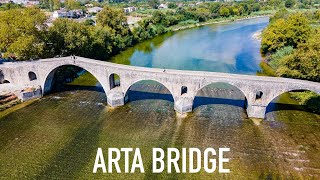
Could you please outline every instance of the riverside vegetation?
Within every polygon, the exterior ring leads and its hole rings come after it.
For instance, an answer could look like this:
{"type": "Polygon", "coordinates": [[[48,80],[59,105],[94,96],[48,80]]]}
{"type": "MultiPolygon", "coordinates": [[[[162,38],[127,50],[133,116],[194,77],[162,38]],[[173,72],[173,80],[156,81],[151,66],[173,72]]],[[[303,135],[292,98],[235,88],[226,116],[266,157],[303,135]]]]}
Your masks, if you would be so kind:
{"type": "MultiPolygon", "coordinates": [[[[265,56],[268,63],[272,70],[272,74],[278,76],[308,80],[318,82],[320,82],[320,11],[296,12],[290,13],[285,9],[281,9],[270,19],[270,23],[262,34],[261,51],[265,56]]],[[[301,102],[301,104],[306,106],[313,111],[319,113],[320,111],[320,96],[312,92],[295,92],[290,95],[301,102]]]]}
{"type": "MultiPolygon", "coordinates": [[[[38,8],[22,8],[16,5],[3,5],[3,11],[0,11],[0,50],[4,58],[13,58],[17,60],[24,60],[62,56],[75,55],[97,59],[105,60],[118,53],[128,47],[143,41],[165,33],[176,27],[216,20],[236,19],[234,17],[245,17],[249,15],[259,15],[269,13],[278,7],[285,6],[285,2],[275,0],[268,2],[257,2],[253,1],[221,3],[217,2],[203,3],[196,6],[188,6],[178,7],[173,3],[168,4],[169,9],[155,9],[159,7],[159,2],[152,3],[148,2],[151,8],[134,12],[138,16],[145,14],[145,17],[134,26],[130,28],[127,22],[126,15],[120,7],[120,5],[107,5],[96,17],[96,27],[90,20],[81,23],[68,19],[58,19],[54,21],[51,27],[47,27],[46,23],[48,19],[43,11],[38,8]]],[[[70,5],[71,4],[68,0],[64,6],[67,9],[77,8],[70,5]]],[[[47,4],[45,1],[41,1],[40,8],[47,4]]]]}

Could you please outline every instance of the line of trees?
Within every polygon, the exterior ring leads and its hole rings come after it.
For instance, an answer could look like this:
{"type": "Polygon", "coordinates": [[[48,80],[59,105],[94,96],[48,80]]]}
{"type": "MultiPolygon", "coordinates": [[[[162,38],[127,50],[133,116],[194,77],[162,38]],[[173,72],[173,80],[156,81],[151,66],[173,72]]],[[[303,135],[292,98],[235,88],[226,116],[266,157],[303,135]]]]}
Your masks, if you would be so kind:
{"type": "Polygon", "coordinates": [[[59,56],[76,55],[98,59],[105,60],[113,55],[118,53],[122,50],[137,43],[164,33],[168,32],[170,26],[198,22],[202,22],[219,17],[226,17],[232,15],[243,15],[250,14],[256,3],[251,4],[244,3],[230,4],[226,5],[222,3],[204,3],[203,6],[195,7],[185,7],[172,10],[156,10],[149,16],[140,21],[137,26],[130,29],[124,13],[122,9],[113,7],[105,6],[103,10],[97,14],[96,27],[87,22],[81,23],[66,19],[58,19],[53,22],[52,26],[46,27],[47,18],[43,11],[35,7],[29,8],[21,8],[17,7],[11,8],[5,11],[0,11],[0,52],[4,58],[12,58],[18,60],[26,60],[59,56]]]}

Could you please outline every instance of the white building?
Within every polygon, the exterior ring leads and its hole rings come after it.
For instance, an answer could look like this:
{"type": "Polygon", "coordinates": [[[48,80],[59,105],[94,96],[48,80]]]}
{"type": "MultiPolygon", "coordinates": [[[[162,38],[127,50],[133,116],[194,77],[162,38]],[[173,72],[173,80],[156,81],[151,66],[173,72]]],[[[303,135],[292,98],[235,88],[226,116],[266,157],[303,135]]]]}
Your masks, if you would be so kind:
{"type": "Polygon", "coordinates": [[[89,8],[87,9],[88,13],[89,13],[95,14],[99,12],[104,8],[98,7],[91,7],[93,8],[89,8]]]}
{"type": "Polygon", "coordinates": [[[124,12],[126,13],[130,13],[136,11],[137,9],[137,8],[133,6],[131,7],[124,8],[124,12]]]}
{"type": "Polygon", "coordinates": [[[167,4],[161,4],[157,7],[160,9],[167,9],[168,8],[167,4]]]}
{"type": "Polygon", "coordinates": [[[52,17],[54,18],[52,19],[61,18],[66,18],[68,15],[67,11],[63,10],[56,10],[58,11],[54,11],[52,17]]]}

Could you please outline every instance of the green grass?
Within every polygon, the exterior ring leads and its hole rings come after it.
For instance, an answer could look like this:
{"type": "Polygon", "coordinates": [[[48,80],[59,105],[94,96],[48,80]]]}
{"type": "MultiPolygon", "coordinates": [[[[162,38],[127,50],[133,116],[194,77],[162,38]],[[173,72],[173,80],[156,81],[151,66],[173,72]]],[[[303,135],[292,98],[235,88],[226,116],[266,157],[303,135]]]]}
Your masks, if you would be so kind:
{"type": "Polygon", "coordinates": [[[70,83],[67,84],[70,85],[75,85],[90,86],[96,86],[97,82],[97,81],[91,73],[87,72],[86,72],[80,76],[70,83]]]}

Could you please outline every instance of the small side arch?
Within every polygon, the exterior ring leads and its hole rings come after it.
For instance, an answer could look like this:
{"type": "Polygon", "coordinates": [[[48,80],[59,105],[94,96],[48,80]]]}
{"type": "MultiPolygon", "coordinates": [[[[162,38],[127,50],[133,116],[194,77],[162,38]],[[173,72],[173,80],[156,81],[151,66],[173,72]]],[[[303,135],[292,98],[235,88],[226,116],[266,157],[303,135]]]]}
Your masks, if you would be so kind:
{"type": "Polygon", "coordinates": [[[37,80],[37,76],[34,72],[30,71],[28,74],[29,80],[32,81],[37,80]]]}
{"type": "Polygon", "coordinates": [[[248,96],[242,89],[231,83],[227,82],[223,82],[217,81],[218,82],[214,82],[208,83],[199,88],[195,93],[193,101],[193,109],[203,105],[214,104],[227,104],[236,106],[241,107],[245,109],[247,108],[247,100],[248,96]],[[228,87],[232,91],[236,90],[242,94],[244,98],[243,100],[229,99],[225,98],[207,97],[198,96],[198,95],[204,88],[212,86],[215,85],[222,86],[221,89],[224,86],[228,87]]]}
{"type": "Polygon", "coordinates": [[[125,97],[128,98],[129,101],[139,100],[146,99],[157,99],[166,100],[172,102],[174,102],[174,97],[172,91],[163,83],[157,80],[149,79],[141,79],[143,80],[138,80],[131,83],[124,91],[125,97]],[[138,93],[139,98],[131,98],[129,92],[131,87],[134,87],[132,86],[139,83],[145,83],[146,87],[147,86],[154,83],[155,84],[159,84],[164,87],[163,91],[164,91],[163,93],[153,92],[139,92],[135,91],[135,93],[138,93]],[[167,92],[167,93],[165,92],[166,90],[167,92]]]}
{"type": "Polygon", "coordinates": [[[279,110],[283,110],[296,109],[298,108],[296,107],[301,105],[284,104],[279,104],[276,102],[272,102],[282,95],[287,94],[285,93],[296,92],[307,92],[305,91],[313,92],[317,94],[320,94],[320,93],[315,91],[316,90],[305,88],[295,88],[293,89],[289,89],[281,91],[269,99],[268,100],[266,104],[266,110],[265,114],[269,113],[270,112],[275,111],[275,107],[276,108],[279,110]],[[276,107],[274,106],[279,105],[276,107]]]}

